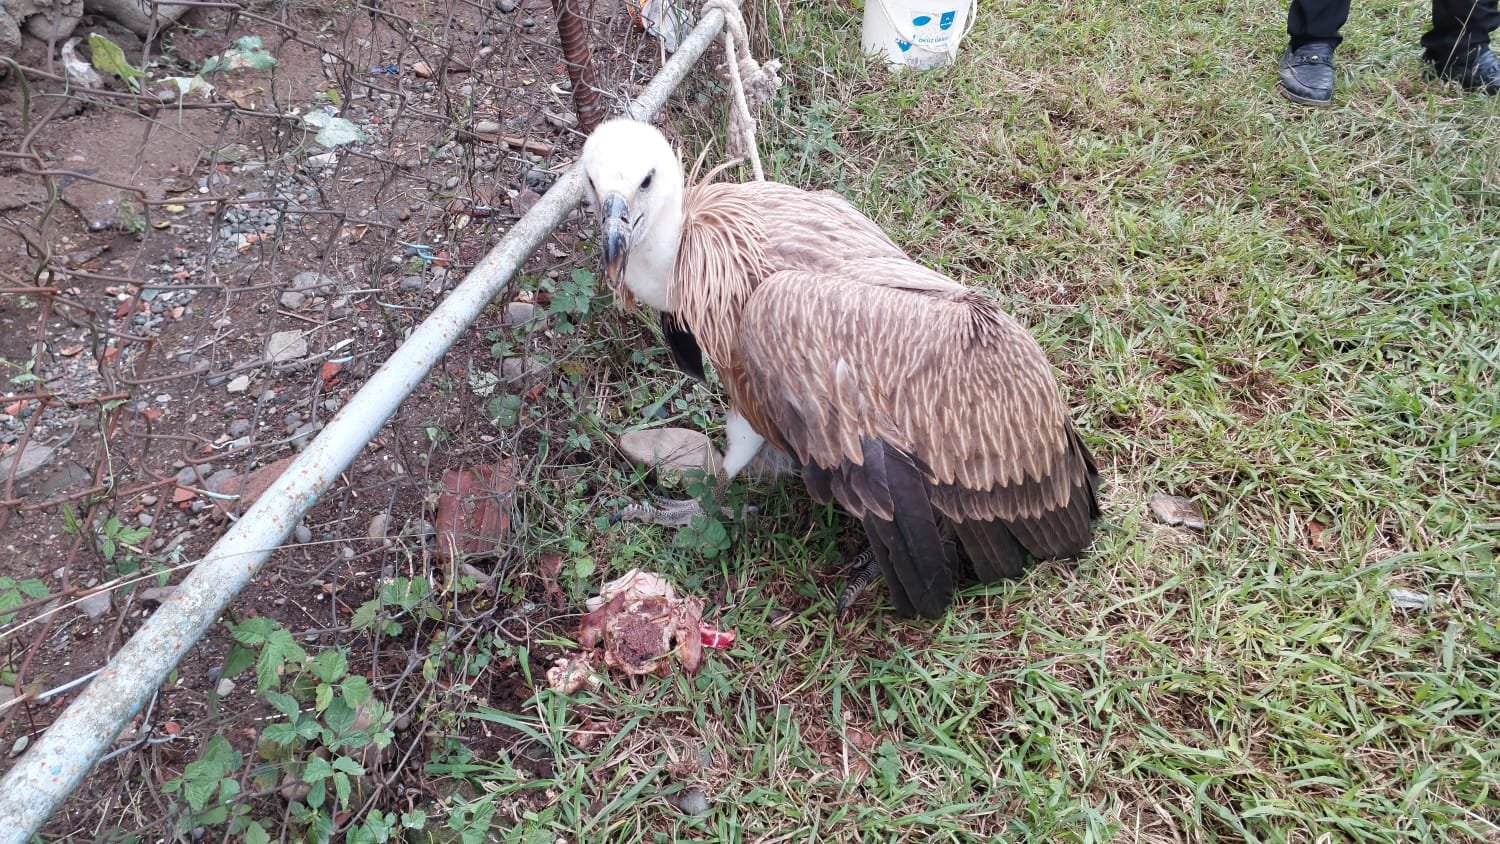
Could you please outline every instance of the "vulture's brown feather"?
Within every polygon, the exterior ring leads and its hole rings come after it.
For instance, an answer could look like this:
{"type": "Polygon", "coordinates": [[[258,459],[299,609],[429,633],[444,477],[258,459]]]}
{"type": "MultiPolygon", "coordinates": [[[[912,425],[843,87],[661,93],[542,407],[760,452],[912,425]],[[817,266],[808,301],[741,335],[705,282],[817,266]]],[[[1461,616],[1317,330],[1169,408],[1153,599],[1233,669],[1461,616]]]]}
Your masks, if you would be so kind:
{"type": "MultiPolygon", "coordinates": [[[[898,611],[935,617],[951,602],[959,563],[955,538],[982,580],[1020,575],[1028,555],[1046,559],[1075,554],[1089,544],[1096,508],[1097,468],[1070,420],[1045,354],[1029,333],[993,300],[909,259],[880,229],[835,193],[806,191],[775,183],[678,186],[681,199],[649,197],[649,202],[680,202],[682,220],[661,234],[632,232],[670,277],[628,266],[624,283],[639,294],[664,303],[663,327],[675,358],[688,369],[700,348],[726,384],[732,410],[768,443],[792,456],[814,498],[838,502],[862,521],[898,611]],[[675,253],[648,238],[675,238],[675,253]]],[[[585,147],[585,163],[606,175],[620,171],[621,197],[634,187],[631,172],[612,159],[602,167],[585,147]]],[[[639,125],[614,128],[638,147],[657,144],[639,125]]],[[[652,190],[648,174],[635,195],[652,190]]],[[[660,154],[649,173],[661,172],[660,154]]],[[[616,138],[599,148],[623,146],[616,138]]]]}

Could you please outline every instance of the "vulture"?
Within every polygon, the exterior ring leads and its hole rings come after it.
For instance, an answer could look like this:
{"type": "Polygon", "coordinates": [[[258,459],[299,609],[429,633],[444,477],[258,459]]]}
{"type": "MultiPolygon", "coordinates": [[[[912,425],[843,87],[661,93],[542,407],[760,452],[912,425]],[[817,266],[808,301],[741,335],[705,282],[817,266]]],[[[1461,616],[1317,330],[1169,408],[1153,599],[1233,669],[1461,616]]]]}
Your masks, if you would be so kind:
{"type": "Polygon", "coordinates": [[[709,177],[688,186],[681,161],[662,133],[645,122],[619,119],[602,124],[587,139],[580,160],[599,225],[606,284],[627,309],[637,301],[659,312],[667,344],[678,367],[702,380],[706,355],[726,388],[729,405],[721,483],[733,479],[767,444],[790,458],[814,499],[837,502],[862,523],[869,541],[838,604],[839,617],[878,571],[899,614],[936,618],[951,604],[965,561],[984,583],[1021,575],[1028,560],[1074,556],[1089,544],[1097,510],[1097,466],[1073,426],[1046,355],[1030,333],[990,298],[912,260],[838,193],[808,191],[775,182],[724,183],[709,177]]]}

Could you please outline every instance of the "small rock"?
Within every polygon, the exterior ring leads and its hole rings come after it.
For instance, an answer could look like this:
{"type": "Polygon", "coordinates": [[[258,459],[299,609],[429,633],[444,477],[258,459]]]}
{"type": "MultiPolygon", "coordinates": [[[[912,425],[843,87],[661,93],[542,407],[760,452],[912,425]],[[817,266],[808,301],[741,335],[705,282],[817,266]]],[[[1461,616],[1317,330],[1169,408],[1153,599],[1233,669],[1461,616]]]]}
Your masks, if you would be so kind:
{"type": "Polygon", "coordinates": [[[159,500],[158,496],[153,494],[145,494],[140,499],[140,504],[147,507],[154,506],[159,500]]]}
{"type": "Polygon", "coordinates": [[[537,309],[534,304],[523,302],[511,302],[507,304],[504,320],[505,325],[511,327],[518,327],[532,322],[537,317],[537,309]]]}
{"type": "Polygon", "coordinates": [[[313,536],[311,530],[304,524],[298,524],[293,531],[295,540],[299,544],[308,544],[312,542],[313,536]]]}
{"type": "Polygon", "coordinates": [[[246,418],[236,418],[230,422],[226,429],[226,434],[232,438],[237,438],[247,435],[250,431],[252,426],[250,420],[246,418]]]}
{"type": "Polygon", "coordinates": [[[246,392],[250,385],[251,380],[249,374],[242,374],[229,381],[225,388],[227,393],[233,394],[246,392]]]}
{"type": "Polygon", "coordinates": [[[391,517],[388,512],[382,512],[374,517],[369,524],[367,535],[369,539],[373,542],[384,544],[388,542],[387,536],[391,517]]]}
{"type": "Polygon", "coordinates": [[[322,427],[321,423],[313,421],[303,425],[293,432],[291,443],[296,450],[301,450],[313,437],[322,427]]]}
{"type": "Polygon", "coordinates": [[[329,277],[316,271],[305,271],[293,277],[291,284],[291,289],[309,295],[330,295],[338,289],[337,283],[329,277]]]}
{"type": "Polygon", "coordinates": [[[702,789],[696,786],[692,786],[677,794],[666,797],[668,802],[684,814],[691,816],[698,816],[708,813],[711,807],[707,798],[702,789]]]}
{"type": "Polygon", "coordinates": [[[625,432],[619,439],[619,447],[626,457],[638,465],[678,471],[693,469],[715,472],[722,462],[722,458],[704,433],[686,428],[667,427],[625,432]]]}
{"type": "Polygon", "coordinates": [[[555,180],[555,175],[543,169],[533,167],[528,170],[523,179],[524,186],[540,194],[545,193],[555,180]]]}
{"type": "Polygon", "coordinates": [[[523,188],[515,197],[511,199],[511,203],[513,212],[518,215],[524,215],[539,202],[541,197],[539,193],[529,188],[523,188]]]}
{"type": "Polygon", "coordinates": [[[287,290],[280,295],[279,300],[283,307],[294,310],[301,308],[305,303],[307,299],[307,295],[297,290],[287,290]]]}
{"type": "Polygon", "coordinates": [[[544,113],[544,118],[547,123],[560,130],[569,130],[577,127],[577,118],[575,114],[564,112],[553,112],[547,109],[544,113]]]}
{"type": "Polygon", "coordinates": [[[236,684],[231,678],[223,678],[218,683],[216,687],[216,694],[221,698],[226,697],[236,688],[236,684]]]}
{"type": "Polygon", "coordinates": [[[491,120],[484,120],[476,123],[473,128],[474,132],[480,134],[497,134],[501,132],[503,128],[499,122],[491,120]]]}
{"type": "Polygon", "coordinates": [[[1427,608],[1431,600],[1431,596],[1423,592],[1399,587],[1388,590],[1393,606],[1401,609],[1416,610],[1423,610],[1427,608]]]}
{"type": "Polygon", "coordinates": [[[536,358],[528,356],[524,358],[506,358],[501,361],[501,372],[502,378],[508,381],[515,381],[541,373],[546,370],[546,363],[536,358]]]}
{"type": "Polygon", "coordinates": [[[496,7],[500,12],[508,14],[513,12],[518,8],[518,4],[517,0],[497,0],[496,7]]]}
{"type": "Polygon", "coordinates": [[[1196,504],[1189,499],[1157,492],[1149,501],[1150,510],[1164,523],[1173,526],[1180,525],[1197,530],[1203,530],[1206,526],[1205,518],[1196,504]]]}
{"type": "Polygon", "coordinates": [[[419,276],[406,276],[400,280],[399,285],[401,290],[412,291],[423,289],[426,285],[426,279],[419,276]]]}
{"type": "Polygon", "coordinates": [[[214,467],[210,464],[201,464],[197,466],[185,467],[179,470],[175,479],[178,486],[195,486],[214,473],[214,467]]]}
{"type": "Polygon", "coordinates": [[[336,413],[342,406],[342,400],[336,397],[330,397],[323,402],[322,406],[325,412],[330,413],[336,413]]]}
{"type": "Polygon", "coordinates": [[[91,594],[78,600],[74,606],[90,620],[96,620],[109,610],[111,605],[111,591],[107,589],[91,594]]]}
{"type": "Polygon", "coordinates": [[[214,473],[206,480],[205,485],[209,490],[218,493],[223,493],[228,489],[230,482],[240,475],[235,469],[226,467],[214,473]]]}
{"type": "Polygon", "coordinates": [[[301,331],[294,330],[273,333],[268,340],[266,346],[266,358],[273,363],[277,363],[300,359],[306,356],[308,349],[307,341],[301,331]]]}
{"type": "Polygon", "coordinates": [[[163,602],[172,595],[176,587],[172,585],[167,586],[153,587],[142,590],[140,596],[143,601],[159,604],[163,602]]]}
{"type": "Polygon", "coordinates": [[[26,749],[29,745],[30,740],[29,736],[22,735],[14,742],[10,751],[10,757],[13,758],[20,756],[26,749]]]}
{"type": "Polygon", "coordinates": [[[337,152],[331,151],[308,156],[307,163],[310,168],[316,170],[329,168],[336,164],[338,156],[337,152]]]}
{"type": "Polygon", "coordinates": [[[154,520],[150,514],[142,513],[138,515],[138,520],[141,525],[148,527],[152,525],[154,520]]]}
{"type": "Polygon", "coordinates": [[[0,478],[11,478],[13,470],[15,479],[26,478],[51,462],[56,449],[31,441],[19,456],[12,453],[0,458],[0,478]]]}

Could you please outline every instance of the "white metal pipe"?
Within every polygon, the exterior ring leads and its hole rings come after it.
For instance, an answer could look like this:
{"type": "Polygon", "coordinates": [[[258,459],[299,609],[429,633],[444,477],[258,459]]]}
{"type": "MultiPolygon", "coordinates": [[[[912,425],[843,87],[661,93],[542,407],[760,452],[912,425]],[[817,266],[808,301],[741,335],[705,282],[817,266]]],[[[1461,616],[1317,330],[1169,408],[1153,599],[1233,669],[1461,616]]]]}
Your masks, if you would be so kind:
{"type": "MultiPolygon", "coordinates": [[[[25,843],[71,792],[171,671],[355,457],[550,233],[583,198],[582,173],[573,168],[562,176],[392,355],[299,456],[207,553],[185,580],[131,638],[0,782],[0,844],[25,843]]],[[[629,109],[631,116],[644,120],[655,114],[720,32],[725,22],[723,11],[711,9],[629,109]]]]}

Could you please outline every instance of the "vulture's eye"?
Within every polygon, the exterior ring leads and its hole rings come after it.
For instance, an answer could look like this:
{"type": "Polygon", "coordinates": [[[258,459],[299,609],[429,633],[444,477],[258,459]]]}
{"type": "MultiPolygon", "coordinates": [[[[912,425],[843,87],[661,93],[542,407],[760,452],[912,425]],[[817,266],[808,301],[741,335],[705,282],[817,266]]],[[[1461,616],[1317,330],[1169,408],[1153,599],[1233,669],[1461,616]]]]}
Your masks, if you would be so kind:
{"type": "Polygon", "coordinates": [[[650,188],[654,175],[654,169],[646,175],[640,186],[640,190],[645,190],[650,188]]]}

